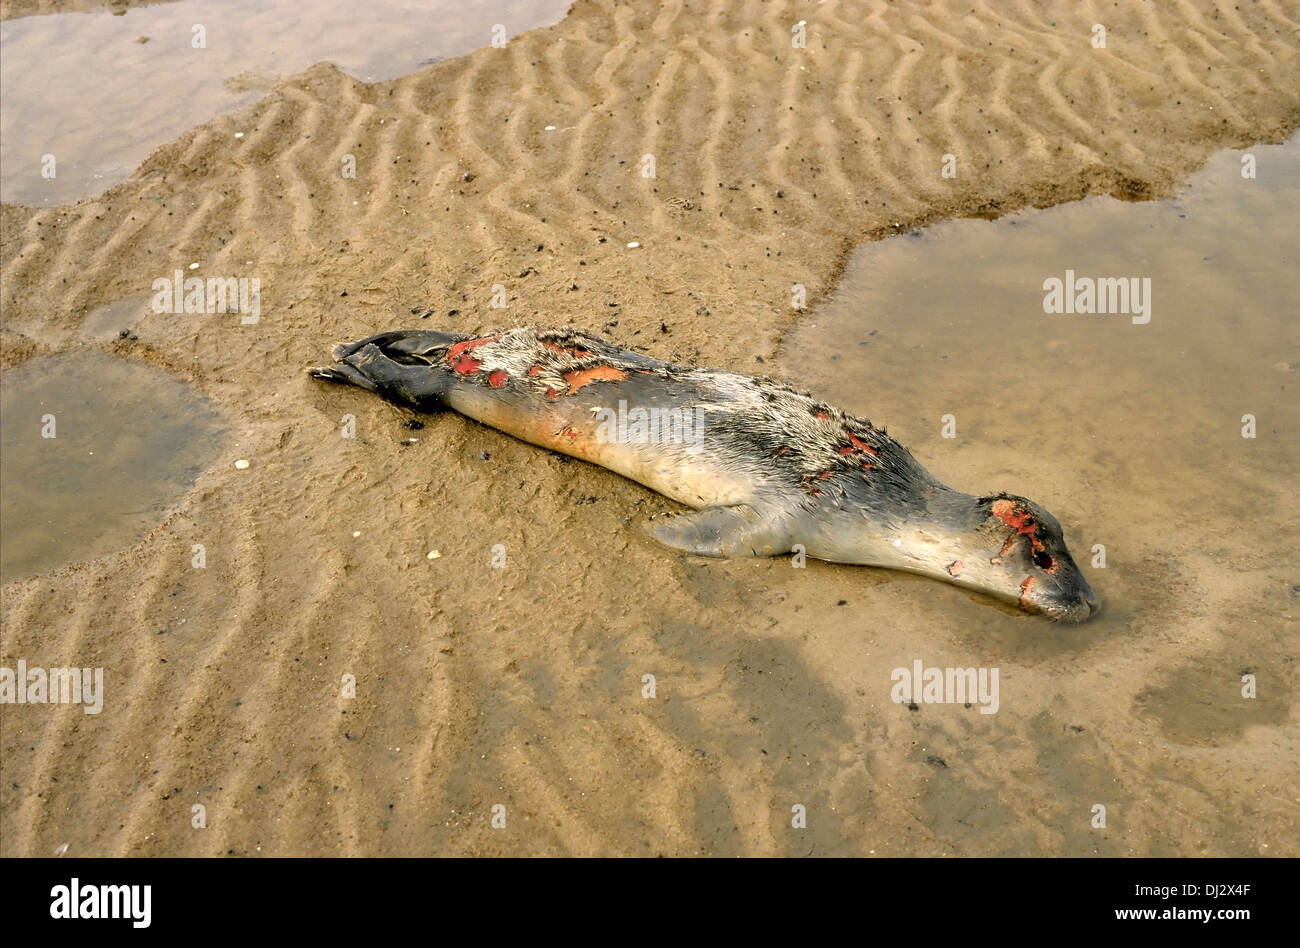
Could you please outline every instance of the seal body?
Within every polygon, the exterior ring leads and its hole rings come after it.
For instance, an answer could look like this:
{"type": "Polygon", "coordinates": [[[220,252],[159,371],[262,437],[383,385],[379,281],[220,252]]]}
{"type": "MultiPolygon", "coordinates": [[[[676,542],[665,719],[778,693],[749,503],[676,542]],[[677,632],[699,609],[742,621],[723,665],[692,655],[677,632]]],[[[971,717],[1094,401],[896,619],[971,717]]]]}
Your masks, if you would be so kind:
{"type": "Polygon", "coordinates": [[[388,332],[335,348],[335,365],[310,370],[314,377],[357,385],[397,403],[425,411],[453,410],[523,440],[598,464],[697,510],[651,521],[648,532],[672,548],[709,556],[776,555],[796,549],[826,561],[900,569],[936,577],[1065,621],[1082,621],[1096,612],[1097,600],[1069,554],[1056,519],[1031,501],[1008,493],[975,498],[936,481],[901,445],[879,428],[777,382],[729,372],[670,364],[614,345],[581,330],[516,328],[475,337],[419,330],[388,332]]]}

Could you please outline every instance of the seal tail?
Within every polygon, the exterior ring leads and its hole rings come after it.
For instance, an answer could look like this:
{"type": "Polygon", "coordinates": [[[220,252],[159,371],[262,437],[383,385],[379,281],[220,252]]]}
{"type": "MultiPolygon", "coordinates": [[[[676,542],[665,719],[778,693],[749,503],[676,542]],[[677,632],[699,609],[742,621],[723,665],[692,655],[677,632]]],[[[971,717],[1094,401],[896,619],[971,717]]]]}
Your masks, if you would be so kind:
{"type": "Polygon", "coordinates": [[[313,377],[328,381],[355,385],[396,403],[431,412],[446,409],[444,398],[453,380],[443,358],[450,346],[467,337],[432,331],[412,330],[386,332],[357,341],[336,346],[333,352],[335,365],[311,368],[308,373],[313,377]]]}

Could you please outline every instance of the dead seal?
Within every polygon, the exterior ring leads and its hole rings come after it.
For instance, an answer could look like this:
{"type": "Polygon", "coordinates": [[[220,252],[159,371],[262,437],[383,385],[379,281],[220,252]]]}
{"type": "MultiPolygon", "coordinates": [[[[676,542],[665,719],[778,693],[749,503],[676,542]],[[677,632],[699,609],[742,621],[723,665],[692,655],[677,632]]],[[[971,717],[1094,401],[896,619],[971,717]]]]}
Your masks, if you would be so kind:
{"type": "Polygon", "coordinates": [[[309,370],[317,378],[357,385],[395,403],[428,412],[449,409],[531,443],[606,467],[697,510],[651,521],[648,532],[670,547],[710,557],[779,555],[799,548],[816,559],[915,572],[974,590],[1058,620],[1081,622],[1098,610],[1097,599],[1069,553],[1056,518],[1032,501],[1005,492],[977,498],[948,487],[929,474],[900,444],[873,425],[772,380],[663,362],[613,345],[580,330],[518,328],[474,336],[415,330],[387,332],[335,348],[335,364],[309,370]]]}

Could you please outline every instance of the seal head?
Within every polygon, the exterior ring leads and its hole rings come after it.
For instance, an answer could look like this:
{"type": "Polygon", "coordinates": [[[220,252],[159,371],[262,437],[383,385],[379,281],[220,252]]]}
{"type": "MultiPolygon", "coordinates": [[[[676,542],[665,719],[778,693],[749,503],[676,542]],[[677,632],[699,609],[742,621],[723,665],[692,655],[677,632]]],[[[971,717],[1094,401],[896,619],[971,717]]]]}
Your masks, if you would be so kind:
{"type": "Polygon", "coordinates": [[[984,575],[980,586],[998,590],[1001,598],[1015,601],[1021,608],[1067,622],[1081,622],[1091,617],[1099,608],[1097,597],[1071,557],[1058,522],[1049,512],[1026,498],[1004,493],[978,499],[976,507],[986,513],[978,533],[986,537],[987,564],[973,563],[973,572],[984,575]]]}

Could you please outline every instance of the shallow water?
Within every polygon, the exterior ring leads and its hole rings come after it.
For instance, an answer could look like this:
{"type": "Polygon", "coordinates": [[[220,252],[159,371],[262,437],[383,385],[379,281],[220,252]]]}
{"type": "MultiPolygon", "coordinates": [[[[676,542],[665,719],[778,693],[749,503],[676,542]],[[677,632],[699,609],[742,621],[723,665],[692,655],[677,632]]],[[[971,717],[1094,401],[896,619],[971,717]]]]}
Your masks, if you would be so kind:
{"type": "Polygon", "coordinates": [[[186,384],[160,370],[95,351],[34,358],[0,376],[0,516],[0,581],[4,582],[117,550],[142,538],[216,457],[223,425],[215,407],[186,384]],[[49,430],[49,416],[53,416],[53,438],[42,435],[49,430]]]}
{"type": "Polygon", "coordinates": [[[119,17],[106,11],[23,17],[0,24],[0,78],[5,102],[0,114],[0,201],[29,205],[69,203],[101,192],[124,179],[155,149],[214,116],[259,99],[276,79],[300,72],[317,62],[332,61],[350,75],[369,82],[395,78],[442,59],[459,56],[492,42],[494,24],[505,26],[505,39],[563,18],[571,0],[495,0],[467,5],[441,0],[378,0],[364,3],[345,0],[186,0],[131,9],[119,17]],[[203,26],[203,48],[194,48],[195,25],[203,26]],[[48,154],[54,156],[53,178],[44,176],[48,154]]]}
{"type": "Polygon", "coordinates": [[[832,298],[787,335],[778,362],[787,377],[829,401],[884,426],[944,483],[973,494],[1004,490],[1037,500],[1060,519],[1070,549],[1104,605],[1099,617],[1074,628],[1009,616],[980,597],[934,591],[937,611],[921,620],[902,614],[891,638],[904,665],[910,640],[924,639],[935,623],[953,626],[967,662],[1026,668],[1044,662],[1057,674],[1025,683],[1010,706],[1025,714],[1057,704],[1097,707],[1118,733],[1133,714],[1154,722],[1164,740],[1183,745],[1231,744],[1252,724],[1285,724],[1294,698],[1295,612],[1300,603],[1296,475],[1300,460],[1297,390],[1300,385],[1300,277],[1295,225],[1300,218],[1300,141],[1219,154],[1172,200],[1131,204],[1104,197],[998,219],[953,221],[858,248],[832,298]],[[1047,314],[1045,280],[1077,276],[1150,278],[1150,315],[1047,314]],[[1270,678],[1270,694],[1243,701],[1240,678],[1246,671],[1270,678]],[[1254,155],[1258,177],[1242,178],[1242,155],[1254,155]],[[955,437],[943,437],[945,419],[955,426],[955,437]]]}

